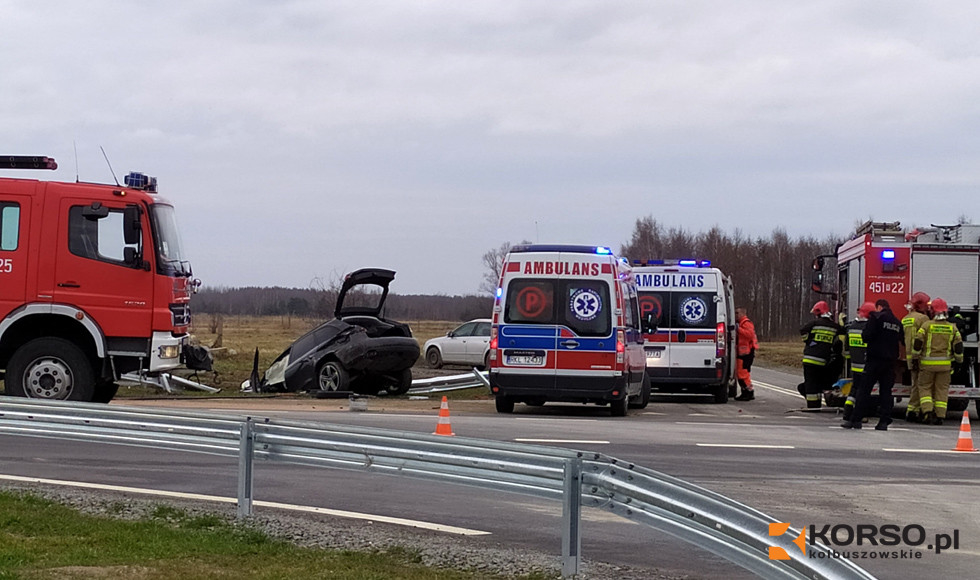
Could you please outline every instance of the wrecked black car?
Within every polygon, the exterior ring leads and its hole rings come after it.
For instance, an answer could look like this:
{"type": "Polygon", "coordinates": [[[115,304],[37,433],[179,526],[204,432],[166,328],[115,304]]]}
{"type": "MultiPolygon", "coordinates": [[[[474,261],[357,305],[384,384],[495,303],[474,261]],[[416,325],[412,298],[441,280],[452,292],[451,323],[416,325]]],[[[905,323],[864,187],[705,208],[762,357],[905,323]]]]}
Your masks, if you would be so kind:
{"type": "Polygon", "coordinates": [[[299,338],[275,360],[257,386],[250,385],[255,392],[346,392],[375,395],[383,391],[390,396],[406,393],[412,384],[411,368],[419,357],[420,351],[408,325],[383,318],[382,313],[389,286],[395,275],[394,271],[375,268],[359,269],[347,275],[337,298],[335,318],[315,328],[299,338]]]}

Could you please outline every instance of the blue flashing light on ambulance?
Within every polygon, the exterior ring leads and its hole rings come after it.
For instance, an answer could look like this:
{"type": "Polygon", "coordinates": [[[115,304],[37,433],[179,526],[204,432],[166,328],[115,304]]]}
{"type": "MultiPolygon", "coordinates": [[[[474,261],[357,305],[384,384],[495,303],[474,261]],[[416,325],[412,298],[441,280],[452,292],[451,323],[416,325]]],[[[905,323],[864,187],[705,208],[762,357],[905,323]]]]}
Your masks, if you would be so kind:
{"type": "Polygon", "coordinates": [[[639,306],[631,268],[626,261],[616,257],[608,247],[594,246],[530,244],[512,247],[505,259],[493,311],[490,348],[489,380],[498,413],[512,413],[517,402],[537,407],[548,402],[573,402],[609,405],[612,416],[625,416],[629,408],[645,408],[649,401],[650,385],[646,370],[639,306]]]}
{"type": "Polygon", "coordinates": [[[710,394],[716,403],[726,403],[735,388],[736,340],[735,330],[733,288],[730,278],[716,268],[711,268],[709,260],[665,260],[633,261],[633,275],[637,286],[641,317],[653,320],[653,328],[643,336],[647,370],[654,393],[710,394]]]}

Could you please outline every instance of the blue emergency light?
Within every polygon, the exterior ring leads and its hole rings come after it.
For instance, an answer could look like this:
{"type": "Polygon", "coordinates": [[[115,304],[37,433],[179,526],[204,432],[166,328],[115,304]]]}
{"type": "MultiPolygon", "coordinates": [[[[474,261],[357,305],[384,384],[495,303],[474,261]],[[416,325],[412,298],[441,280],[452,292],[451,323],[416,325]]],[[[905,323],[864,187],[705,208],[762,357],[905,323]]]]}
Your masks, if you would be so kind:
{"type": "Polygon", "coordinates": [[[681,260],[677,263],[681,266],[697,266],[697,261],[695,260],[681,260]]]}
{"type": "Polygon", "coordinates": [[[883,250],[881,254],[882,261],[883,260],[894,260],[895,258],[895,251],[893,250],[883,250]]]}
{"type": "Polygon", "coordinates": [[[598,254],[605,255],[612,254],[611,250],[607,247],[596,247],[595,249],[595,253],[598,254]]]}
{"type": "Polygon", "coordinates": [[[145,174],[137,172],[131,172],[124,177],[124,184],[128,187],[135,189],[151,192],[157,192],[157,181],[155,177],[151,177],[145,174]]]}
{"type": "Polygon", "coordinates": [[[496,296],[497,298],[501,298],[502,296],[502,289],[503,288],[499,287],[496,290],[496,296]]]}

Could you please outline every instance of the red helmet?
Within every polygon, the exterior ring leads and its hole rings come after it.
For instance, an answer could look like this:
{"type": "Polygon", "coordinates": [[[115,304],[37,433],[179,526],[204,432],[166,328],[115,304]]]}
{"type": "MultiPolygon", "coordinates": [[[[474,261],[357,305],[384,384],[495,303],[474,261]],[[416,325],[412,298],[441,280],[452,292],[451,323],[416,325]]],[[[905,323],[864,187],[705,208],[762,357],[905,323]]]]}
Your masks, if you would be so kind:
{"type": "Polygon", "coordinates": [[[870,313],[876,310],[876,305],[871,302],[865,302],[859,307],[858,311],[858,315],[863,318],[868,318],[870,315],[870,313]]]}
{"type": "Polygon", "coordinates": [[[929,295],[923,292],[915,292],[912,297],[912,305],[915,310],[923,311],[928,304],[930,300],[929,295]]]}
{"type": "Polygon", "coordinates": [[[827,314],[830,312],[829,305],[824,301],[818,301],[811,310],[811,314],[822,316],[827,314]]]}
{"type": "Polygon", "coordinates": [[[944,313],[948,311],[948,306],[945,300],[941,298],[934,298],[931,303],[931,307],[934,313],[944,313]]]}

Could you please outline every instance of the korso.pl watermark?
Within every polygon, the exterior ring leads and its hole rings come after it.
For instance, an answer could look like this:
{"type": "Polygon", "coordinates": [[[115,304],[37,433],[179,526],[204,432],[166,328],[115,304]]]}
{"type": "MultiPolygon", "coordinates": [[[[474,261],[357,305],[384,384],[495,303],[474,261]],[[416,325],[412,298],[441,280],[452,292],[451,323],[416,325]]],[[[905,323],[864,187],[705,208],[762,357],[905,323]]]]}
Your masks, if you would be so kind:
{"type": "MultiPolygon", "coordinates": [[[[929,533],[923,526],[916,524],[905,525],[887,524],[879,526],[868,524],[823,524],[804,526],[792,541],[806,557],[813,559],[838,558],[855,559],[921,559],[924,553],[932,552],[938,554],[951,550],[958,550],[960,546],[960,534],[958,528],[950,532],[929,533]],[[827,549],[812,549],[818,543],[827,549]]],[[[778,522],[769,524],[769,536],[781,536],[788,533],[791,523],[778,522]]],[[[769,546],[769,556],[770,560],[787,560],[792,559],[786,549],[778,546],[769,546]]]]}

